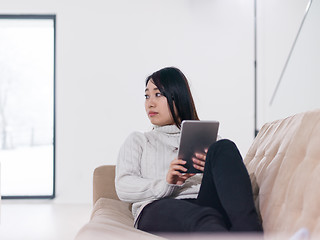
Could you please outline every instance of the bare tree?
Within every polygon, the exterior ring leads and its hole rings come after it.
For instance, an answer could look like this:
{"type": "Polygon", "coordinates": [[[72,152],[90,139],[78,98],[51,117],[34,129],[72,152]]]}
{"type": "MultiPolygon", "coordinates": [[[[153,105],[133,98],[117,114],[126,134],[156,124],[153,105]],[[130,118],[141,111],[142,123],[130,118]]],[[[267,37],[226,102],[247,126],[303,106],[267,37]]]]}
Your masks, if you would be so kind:
{"type": "Polygon", "coordinates": [[[4,63],[4,61],[0,61],[0,124],[1,148],[3,149],[7,149],[8,147],[8,131],[7,133],[8,127],[8,121],[6,108],[7,104],[7,102],[10,90],[11,77],[11,73],[4,63]]]}
{"type": "MultiPolygon", "coordinates": [[[[7,121],[6,117],[5,110],[7,99],[7,89],[4,85],[4,80],[2,77],[4,76],[1,76],[0,85],[0,117],[1,133],[2,137],[1,139],[1,143],[2,149],[6,149],[7,147],[7,130],[6,132],[7,126],[7,121]]],[[[1,72],[0,74],[2,75],[1,72]]]]}

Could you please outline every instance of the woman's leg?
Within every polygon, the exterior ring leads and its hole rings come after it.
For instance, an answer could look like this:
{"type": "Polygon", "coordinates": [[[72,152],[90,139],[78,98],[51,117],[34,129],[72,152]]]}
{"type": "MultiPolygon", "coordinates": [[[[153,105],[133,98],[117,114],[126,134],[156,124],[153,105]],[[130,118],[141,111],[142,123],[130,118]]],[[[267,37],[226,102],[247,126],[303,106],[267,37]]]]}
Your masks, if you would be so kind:
{"type": "Polygon", "coordinates": [[[248,173],[238,149],[232,141],[228,140],[220,140],[213,144],[209,149],[207,155],[203,178],[199,194],[197,200],[199,205],[215,208],[223,215],[226,223],[230,231],[263,231],[254,205],[251,183],[248,173]]]}
{"type": "Polygon", "coordinates": [[[148,232],[156,233],[157,232],[223,232],[227,230],[224,220],[220,213],[216,210],[210,207],[205,207],[192,203],[194,201],[173,199],[162,199],[153,202],[145,207],[142,212],[138,224],[138,229],[148,232]]]}

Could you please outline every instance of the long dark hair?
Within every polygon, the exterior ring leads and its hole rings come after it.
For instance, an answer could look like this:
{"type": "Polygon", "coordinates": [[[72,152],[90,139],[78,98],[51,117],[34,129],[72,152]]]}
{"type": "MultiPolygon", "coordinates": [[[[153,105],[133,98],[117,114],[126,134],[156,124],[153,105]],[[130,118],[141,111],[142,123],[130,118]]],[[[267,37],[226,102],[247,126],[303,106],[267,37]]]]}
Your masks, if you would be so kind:
{"type": "Polygon", "coordinates": [[[187,79],[183,73],[178,69],[174,67],[169,67],[158,70],[146,78],[146,87],[150,80],[154,83],[162,94],[167,98],[168,104],[176,126],[179,128],[181,127],[181,122],[184,120],[199,120],[190,89],[187,79]],[[176,114],[175,112],[174,105],[176,109],[176,114]]]}

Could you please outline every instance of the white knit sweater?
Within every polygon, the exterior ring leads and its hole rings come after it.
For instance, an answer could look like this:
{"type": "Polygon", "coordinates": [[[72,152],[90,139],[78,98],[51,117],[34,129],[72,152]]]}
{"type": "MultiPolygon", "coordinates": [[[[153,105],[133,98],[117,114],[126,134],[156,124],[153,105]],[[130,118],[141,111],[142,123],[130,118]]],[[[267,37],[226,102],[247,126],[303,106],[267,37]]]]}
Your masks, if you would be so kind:
{"type": "Polygon", "coordinates": [[[166,183],[166,177],[171,161],[177,157],[180,135],[180,129],[173,125],[155,126],[152,131],[144,133],[134,132],[128,137],[122,146],[119,153],[116,169],[116,175],[115,184],[118,197],[123,201],[133,203],[132,207],[132,211],[135,221],[135,227],[140,213],[147,204],[155,200],[167,197],[179,199],[188,198],[196,198],[198,194],[202,178],[202,174],[197,174],[189,179],[181,186],[166,183]]]}

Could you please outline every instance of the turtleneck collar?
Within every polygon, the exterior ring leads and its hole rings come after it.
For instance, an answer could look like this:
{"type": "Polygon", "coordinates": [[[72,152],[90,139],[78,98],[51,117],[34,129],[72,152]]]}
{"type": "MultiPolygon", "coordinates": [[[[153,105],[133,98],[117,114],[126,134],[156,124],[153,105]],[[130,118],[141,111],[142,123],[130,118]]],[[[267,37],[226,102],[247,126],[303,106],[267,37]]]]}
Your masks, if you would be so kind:
{"type": "Polygon", "coordinates": [[[175,125],[169,125],[161,126],[153,125],[153,130],[159,132],[167,134],[180,134],[181,130],[175,125]]]}

